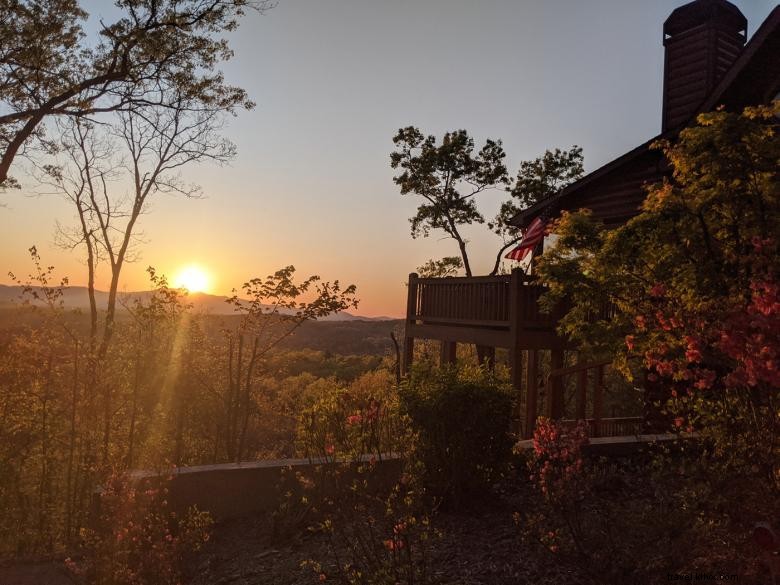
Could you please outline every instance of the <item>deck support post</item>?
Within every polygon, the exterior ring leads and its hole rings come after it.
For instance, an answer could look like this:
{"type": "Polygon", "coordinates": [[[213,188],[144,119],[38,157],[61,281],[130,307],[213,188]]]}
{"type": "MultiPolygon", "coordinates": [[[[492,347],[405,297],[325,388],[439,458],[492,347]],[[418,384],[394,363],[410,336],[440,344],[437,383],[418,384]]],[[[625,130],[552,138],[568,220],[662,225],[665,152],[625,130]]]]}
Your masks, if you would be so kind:
{"type": "Polygon", "coordinates": [[[408,283],[407,312],[405,322],[404,349],[403,353],[402,372],[404,375],[409,373],[412,366],[414,354],[414,337],[406,334],[409,329],[409,325],[415,323],[417,312],[418,273],[410,273],[408,283]]]}
{"type": "Polygon", "coordinates": [[[537,403],[539,390],[538,379],[538,354],[537,350],[532,349],[528,351],[528,362],[526,372],[526,417],[524,438],[528,439],[532,438],[535,429],[535,425],[537,417],[537,403]]]}
{"type": "Polygon", "coordinates": [[[457,358],[457,342],[441,341],[440,344],[440,366],[442,367],[456,364],[457,358]]]}
{"type": "MultiPolygon", "coordinates": [[[[547,410],[549,418],[555,420],[563,418],[564,402],[564,380],[562,376],[549,377],[547,392],[547,410]]],[[[552,372],[564,368],[564,351],[559,349],[553,349],[551,352],[551,359],[550,366],[552,372]]]]}
{"type": "MultiPolygon", "coordinates": [[[[588,369],[582,368],[577,372],[576,403],[576,420],[586,420],[587,389],[588,379],[588,369]]],[[[582,360],[580,359],[578,364],[582,365],[582,360]]]]}
{"type": "Polygon", "coordinates": [[[522,408],[523,396],[522,390],[523,354],[522,350],[510,348],[509,353],[510,382],[515,392],[516,401],[515,406],[515,421],[514,426],[518,437],[523,437],[525,434],[523,429],[524,423],[522,414],[523,412],[522,408]]]}
{"type": "Polygon", "coordinates": [[[601,365],[596,370],[596,379],[594,385],[593,412],[593,432],[592,436],[599,437],[601,433],[601,422],[603,406],[603,398],[604,376],[605,366],[601,365]]]}
{"type": "Polygon", "coordinates": [[[529,430],[523,428],[522,409],[522,385],[523,353],[521,349],[520,339],[521,331],[519,324],[519,305],[523,274],[520,269],[514,268],[510,276],[509,299],[509,319],[510,333],[509,362],[511,383],[516,392],[516,425],[518,436],[525,436],[529,430]]]}

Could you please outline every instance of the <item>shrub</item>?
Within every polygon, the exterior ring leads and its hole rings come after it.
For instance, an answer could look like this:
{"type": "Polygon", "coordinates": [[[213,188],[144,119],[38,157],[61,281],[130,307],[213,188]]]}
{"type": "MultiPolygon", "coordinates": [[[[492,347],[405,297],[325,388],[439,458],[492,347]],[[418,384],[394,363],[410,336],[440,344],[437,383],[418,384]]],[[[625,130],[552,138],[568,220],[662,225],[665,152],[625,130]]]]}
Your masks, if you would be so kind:
{"type": "MultiPolygon", "coordinates": [[[[407,474],[387,494],[370,488],[370,481],[357,477],[350,486],[340,492],[337,501],[327,509],[324,520],[315,528],[327,536],[330,559],[311,560],[306,563],[323,582],[331,578],[346,585],[423,585],[431,583],[430,559],[428,552],[430,539],[436,535],[422,501],[423,492],[407,474]]],[[[362,473],[368,480],[372,473],[372,468],[365,468],[362,473]]]]}
{"type": "Polygon", "coordinates": [[[386,369],[365,373],[345,387],[334,380],[321,383],[320,393],[307,408],[303,409],[299,417],[297,435],[298,451],[302,456],[329,461],[337,460],[358,461],[363,455],[381,459],[386,455],[399,452],[405,434],[398,413],[398,401],[391,375],[386,369]]]}
{"type": "Polygon", "coordinates": [[[95,528],[81,530],[81,557],[65,560],[67,568],[88,583],[96,585],[177,585],[181,583],[187,559],[207,541],[212,521],[208,513],[191,508],[182,517],[169,509],[165,482],[160,486],[137,486],[123,474],[114,474],[107,480],[101,493],[99,525],[95,528]]]}
{"type": "Polygon", "coordinates": [[[491,485],[506,468],[511,452],[510,426],[512,407],[512,400],[509,388],[484,369],[430,368],[415,371],[403,384],[400,393],[402,411],[408,414],[413,428],[418,436],[417,451],[425,469],[425,480],[430,493],[453,505],[462,505],[491,485]]]}
{"type": "Polygon", "coordinates": [[[424,490],[419,484],[418,464],[411,458],[413,439],[405,418],[400,416],[397,389],[389,371],[380,370],[362,375],[345,387],[334,380],[325,381],[317,387],[317,395],[299,416],[298,445],[300,453],[323,461],[310,474],[297,473],[287,479],[296,483],[274,516],[276,536],[294,533],[305,522],[311,522],[310,530],[325,535],[328,555],[310,559],[303,564],[313,571],[318,581],[333,581],[349,585],[423,585],[429,582],[428,540],[433,533],[424,504],[424,490]]]}
{"type": "Polygon", "coordinates": [[[672,448],[660,446],[624,459],[606,461],[586,457],[582,450],[587,441],[583,429],[541,419],[534,436],[534,450],[529,453],[529,467],[532,490],[516,517],[525,545],[552,557],[555,564],[567,566],[574,572],[588,574],[599,582],[642,584],[666,579],[668,575],[693,573],[739,575],[740,582],[761,583],[762,566],[750,540],[753,523],[763,518],[762,509],[770,508],[776,517],[778,505],[765,484],[753,477],[736,478],[725,475],[713,479],[713,459],[709,450],[696,445],[678,444],[672,448]]]}

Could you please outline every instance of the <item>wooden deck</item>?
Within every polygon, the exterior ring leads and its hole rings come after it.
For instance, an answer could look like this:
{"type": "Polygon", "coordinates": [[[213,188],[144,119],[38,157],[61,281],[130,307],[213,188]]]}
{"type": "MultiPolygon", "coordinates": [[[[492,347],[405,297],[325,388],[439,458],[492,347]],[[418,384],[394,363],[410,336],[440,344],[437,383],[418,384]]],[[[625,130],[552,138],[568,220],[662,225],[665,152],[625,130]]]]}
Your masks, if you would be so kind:
{"type": "Polygon", "coordinates": [[[555,334],[555,329],[561,310],[548,314],[541,311],[537,302],[547,288],[518,270],[509,275],[486,277],[420,278],[415,274],[410,274],[409,281],[406,330],[406,338],[436,339],[443,341],[471,343],[493,347],[528,349],[540,349],[563,348],[566,342],[555,334]]]}
{"type": "MultiPolygon", "coordinates": [[[[525,437],[531,437],[538,415],[540,388],[545,388],[546,416],[560,420],[563,416],[564,378],[570,375],[577,375],[577,418],[584,419],[587,397],[592,391],[593,419],[601,420],[602,396],[605,362],[565,367],[564,351],[576,349],[556,332],[557,323],[567,308],[560,305],[547,314],[539,307],[539,298],[548,290],[544,284],[516,269],[509,275],[477,277],[420,278],[414,272],[409,276],[403,364],[404,371],[410,370],[414,356],[415,339],[438,340],[441,344],[441,363],[455,363],[457,343],[480,345],[480,354],[492,362],[496,348],[507,348],[512,384],[518,391],[524,414],[518,417],[518,433],[525,437]],[[540,381],[540,355],[542,351],[550,351],[550,371],[545,381],[540,381]]],[[[603,311],[605,315],[614,309],[605,304],[603,311]]]]}

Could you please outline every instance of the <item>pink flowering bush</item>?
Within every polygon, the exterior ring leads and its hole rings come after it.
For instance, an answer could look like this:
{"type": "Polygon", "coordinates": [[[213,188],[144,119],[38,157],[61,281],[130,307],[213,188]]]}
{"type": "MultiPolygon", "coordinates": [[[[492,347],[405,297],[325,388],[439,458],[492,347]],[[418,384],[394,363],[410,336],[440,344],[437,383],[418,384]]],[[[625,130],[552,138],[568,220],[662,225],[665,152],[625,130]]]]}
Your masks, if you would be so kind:
{"type": "Polygon", "coordinates": [[[533,439],[534,457],[530,460],[531,478],[543,496],[551,500],[576,497],[584,470],[583,447],[588,444],[587,427],[583,420],[574,425],[566,425],[543,417],[538,420],[533,439]]]}
{"type": "Polygon", "coordinates": [[[394,486],[390,493],[382,496],[373,495],[363,486],[354,485],[351,495],[344,494],[338,505],[317,528],[328,536],[330,559],[309,562],[317,580],[354,585],[425,585],[432,582],[428,549],[430,540],[436,535],[422,502],[420,487],[416,482],[402,481],[394,486]]]}
{"type": "Polygon", "coordinates": [[[538,422],[533,439],[533,451],[526,451],[531,491],[514,517],[527,550],[550,556],[550,562],[591,578],[596,582],[633,583],[655,582],[659,574],[678,573],[695,566],[704,571],[713,569],[706,559],[699,558],[700,550],[711,556],[714,542],[731,541],[735,535],[728,533],[720,523],[712,523],[701,516],[701,504],[722,503],[723,497],[698,480],[698,469],[674,468],[681,463],[673,456],[661,462],[660,455],[637,454],[624,460],[598,460],[584,451],[588,444],[585,423],[573,424],[541,418],[538,422]]]}
{"type": "Polygon", "coordinates": [[[746,109],[741,113],[718,111],[700,115],[697,124],[681,132],[678,142],[657,144],[672,168],[671,176],[649,189],[640,213],[616,229],[606,229],[587,212],[565,214],[557,223],[558,245],[541,259],[539,271],[550,287],[545,304],[567,300],[572,308],[561,322],[561,329],[591,355],[610,356],[625,377],[645,387],[646,415],[657,431],[694,432],[706,438],[719,462],[741,476],[751,475],[780,491],[780,363],[779,268],[780,201],[777,166],[780,155],[779,100],[770,105],[746,109]],[[594,319],[606,299],[619,309],[610,319],[594,319]]]}
{"type": "Polygon", "coordinates": [[[183,581],[186,560],[209,540],[209,531],[212,521],[207,513],[192,509],[182,516],[170,510],[166,482],[156,482],[160,485],[143,482],[135,484],[124,475],[114,474],[105,482],[100,497],[100,511],[98,527],[81,530],[80,554],[66,560],[66,566],[72,573],[91,585],[180,585],[183,581]]]}
{"type": "Polygon", "coordinates": [[[313,582],[332,582],[353,585],[423,585],[429,582],[427,544],[433,533],[423,501],[425,492],[413,456],[415,438],[399,408],[398,388],[389,372],[379,370],[364,375],[347,385],[331,382],[300,414],[298,428],[298,450],[301,455],[316,458],[322,462],[309,477],[298,476],[294,478],[300,488],[289,492],[303,493],[302,497],[291,496],[275,514],[275,526],[285,533],[299,533],[306,528],[327,537],[327,557],[309,559],[305,564],[312,570],[313,582]]]}
{"type": "MultiPolygon", "coordinates": [[[[683,469],[673,497],[681,502],[670,510],[681,518],[680,527],[666,535],[670,539],[682,532],[691,544],[707,551],[702,563],[749,564],[757,558],[747,545],[750,521],[775,520],[780,493],[780,355],[779,280],[780,188],[776,163],[780,158],[780,100],[771,105],[749,108],[738,114],[720,110],[700,115],[697,124],[682,131],[677,142],[657,144],[670,166],[672,175],[650,188],[640,213],[619,227],[607,230],[586,211],[564,214],[557,224],[558,244],[540,261],[539,272],[549,286],[546,305],[567,301],[571,309],[560,323],[560,329],[592,357],[609,357],[625,378],[644,390],[646,420],[656,431],[696,438],[679,444],[672,455],[657,458],[656,470],[683,469]],[[618,310],[607,318],[598,317],[606,299],[618,310]]],[[[649,523],[655,518],[649,512],[641,521],[649,523]]],[[[662,486],[675,484],[664,476],[662,486]]]]}
{"type": "Polygon", "coordinates": [[[332,382],[325,386],[324,391],[311,402],[299,415],[297,436],[298,452],[303,456],[330,461],[338,459],[348,461],[369,457],[379,459],[399,449],[400,439],[405,435],[400,430],[402,424],[398,410],[397,394],[390,372],[379,370],[362,375],[347,386],[332,382]]]}

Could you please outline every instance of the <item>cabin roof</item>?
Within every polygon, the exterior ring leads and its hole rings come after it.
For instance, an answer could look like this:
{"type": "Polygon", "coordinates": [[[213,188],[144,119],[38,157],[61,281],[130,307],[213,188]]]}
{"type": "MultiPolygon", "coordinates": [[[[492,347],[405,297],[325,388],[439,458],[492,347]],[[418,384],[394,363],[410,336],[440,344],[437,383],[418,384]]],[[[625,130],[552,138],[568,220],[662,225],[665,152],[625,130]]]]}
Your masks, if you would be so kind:
{"type": "Polygon", "coordinates": [[[747,20],[739,9],[733,4],[726,0],[695,0],[697,1],[676,8],[664,23],[664,35],[675,35],[688,30],[706,20],[715,20],[721,22],[727,21],[733,23],[738,28],[746,29],[747,25],[747,20]]]}
{"type": "MultiPolygon", "coordinates": [[[[765,103],[774,98],[780,90],[780,5],[777,5],[752,37],[730,69],[694,114],[682,127],[689,126],[699,113],[710,111],[723,104],[729,109],[736,109],[755,104],[765,103]]],[[[682,128],[678,127],[657,135],[578,180],[554,195],[518,213],[510,220],[510,224],[519,227],[525,227],[536,217],[545,211],[557,212],[578,207],[578,197],[597,180],[609,181],[612,176],[619,177],[623,171],[643,157],[661,159],[660,151],[651,150],[650,146],[658,140],[675,138],[682,128]]],[[[722,5],[731,3],[717,1],[702,3],[722,5]]],[[[663,175],[659,169],[658,180],[663,175]]]]}

